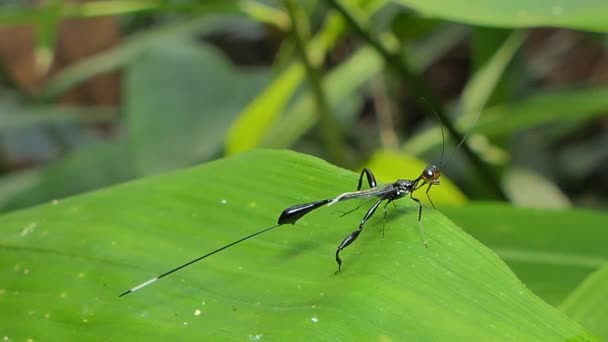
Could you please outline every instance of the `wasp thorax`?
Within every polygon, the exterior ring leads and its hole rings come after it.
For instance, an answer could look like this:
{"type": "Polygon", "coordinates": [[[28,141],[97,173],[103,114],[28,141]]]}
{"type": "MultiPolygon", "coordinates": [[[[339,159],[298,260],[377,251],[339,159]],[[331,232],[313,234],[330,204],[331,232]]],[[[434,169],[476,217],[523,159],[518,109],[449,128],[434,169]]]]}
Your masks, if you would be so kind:
{"type": "Polygon", "coordinates": [[[434,165],[428,165],[424,170],[421,176],[425,182],[427,182],[431,183],[435,185],[439,185],[440,181],[439,180],[441,173],[439,169],[434,165]]]}

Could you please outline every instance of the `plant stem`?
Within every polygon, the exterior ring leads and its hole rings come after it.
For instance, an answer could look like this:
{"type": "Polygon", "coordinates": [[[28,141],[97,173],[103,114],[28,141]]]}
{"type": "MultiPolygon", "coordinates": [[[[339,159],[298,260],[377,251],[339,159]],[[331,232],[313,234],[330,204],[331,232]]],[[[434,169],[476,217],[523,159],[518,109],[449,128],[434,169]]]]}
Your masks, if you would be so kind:
{"type": "MultiPolygon", "coordinates": [[[[378,39],[372,36],[371,34],[346,6],[344,6],[340,0],[327,0],[329,4],[343,16],[352,29],[381,55],[389,67],[393,68],[410,88],[415,95],[423,99],[423,103],[430,114],[435,113],[455,141],[459,142],[463,140],[463,136],[455,127],[451,121],[447,117],[443,106],[427,85],[416,76],[401,56],[399,52],[392,52],[378,39]]],[[[484,181],[492,190],[497,198],[506,199],[506,197],[499,185],[499,181],[497,176],[469,147],[465,141],[461,147],[467,157],[473,166],[477,169],[478,173],[484,181]]]]}
{"type": "Polygon", "coordinates": [[[297,8],[295,0],[285,0],[285,4],[290,17],[293,37],[296,50],[300,57],[301,61],[304,66],[308,76],[308,81],[312,91],[320,121],[321,131],[324,142],[330,154],[333,161],[338,164],[343,165],[344,161],[344,157],[343,153],[344,149],[342,135],[340,129],[334,120],[329,107],[326,94],[323,89],[323,80],[319,65],[321,61],[313,62],[307,49],[307,39],[306,14],[297,8]]]}

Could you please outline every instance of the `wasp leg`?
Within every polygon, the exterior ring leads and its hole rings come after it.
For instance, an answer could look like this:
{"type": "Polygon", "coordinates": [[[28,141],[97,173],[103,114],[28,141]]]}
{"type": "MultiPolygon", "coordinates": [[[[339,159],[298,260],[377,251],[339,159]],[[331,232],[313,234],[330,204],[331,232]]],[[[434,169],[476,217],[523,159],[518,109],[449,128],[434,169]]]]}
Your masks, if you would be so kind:
{"type": "MultiPolygon", "coordinates": [[[[360,175],[358,182],[357,191],[360,191],[362,187],[363,176],[365,173],[370,188],[375,188],[377,185],[375,178],[371,170],[366,168],[364,169],[363,169],[360,175]]],[[[351,213],[357,210],[362,206],[367,204],[367,203],[371,202],[371,200],[365,202],[350,210],[341,214],[340,217],[342,217],[351,213]]]]}
{"type": "Polygon", "coordinates": [[[361,221],[358,230],[352,232],[341,242],[336,251],[335,257],[338,264],[338,270],[334,273],[337,274],[341,271],[341,267],[342,261],[339,255],[340,252],[355,241],[363,229],[366,222],[374,213],[378,207],[384,199],[378,199],[373,205],[367,212],[361,221]]]}
{"type": "Polygon", "coordinates": [[[357,191],[361,190],[362,186],[363,175],[365,174],[370,188],[375,188],[377,185],[375,178],[371,170],[367,168],[364,168],[361,173],[358,182],[357,191]]]}
{"type": "Polygon", "coordinates": [[[419,230],[423,245],[426,247],[424,248],[428,248],[427,242],[425,237],[421,221],[422,209],[422,204],[420,200],[414,197],[413,198],[413,193],[410,193],[410,198],[417,202],[419,206],[418,219],[419,226],[419,230]]]}
{"type": "Polygon", "coordinates": [[[433,208],[436,210],[436,208],[429,194],[429,191],[431,187],[434,184],[429,184],[425,192],[425,193],[433,208]]]}

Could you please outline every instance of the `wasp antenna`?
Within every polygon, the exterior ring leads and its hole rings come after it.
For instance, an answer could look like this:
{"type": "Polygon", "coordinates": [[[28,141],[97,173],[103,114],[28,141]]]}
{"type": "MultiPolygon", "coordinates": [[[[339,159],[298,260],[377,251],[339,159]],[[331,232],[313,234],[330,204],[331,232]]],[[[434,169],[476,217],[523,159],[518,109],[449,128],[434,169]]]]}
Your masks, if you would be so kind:
{"type": "Polygon", "coordinates": [[[444,169],[443,168],[442,164],[444,159],[445,143],[445,139],[444,126],[442,121],[438,114],[436,112],[434,108],[433,111],[433,112],[439,121],[440,126],[441,130],[442,138],[442,144],[441,157],[439,165],[440,165],[440,169],[444,169]]]}
{"type": "MultiPolygon", "coordinates": [[[[421,100],[427,103],[431,109],[433,113],[438,120],[440,124],[441,131],[442,137],[442,144],[441,157],[439,165],[439,170],[444,170],[450,160],[449,159],[444,162],[445,146],[445,139],[444,124],[440,117],[434,108],[431,103],[430,103],[423,97],[421,97],[421,100]]],[[[462,139],[455,148],[454,152],[458,150],[465,142],[468,137],[472,131],[475,125],[481,114],[482,110],[480,110],[476,115],[471,124],[468,128],[464,135],[462,139]]],[[[450,158],[454,155],[452,154],[450,158]]]]}
{"type": "Polygon", "coordinates": [[[440,169],[443,169],[442,163],[443,163],[445,148],[445,141],[444,124],[440,117],[435,109],[432,104],[423,97],[421,97],[421,100],[426,102],[439,122],[442,136],[442,144],[441,157],[439,165],[440,165],[440,169]]]}
{"type": "MultiPolygon", "coordinates": [[[[479,118],[482,111],[481,109],[476,115],[472,122],[465,133],[461,141],[459,142],[454,151],[455,152],[463,145],[471,133],[476,123],[479,118]]],[[[450,160],[449,158],[445,163],[441,168],[441,169],[445,168],[450,160]]],[[[454,154],[454,153],[449,157],[451,158],[454,154]]]]}

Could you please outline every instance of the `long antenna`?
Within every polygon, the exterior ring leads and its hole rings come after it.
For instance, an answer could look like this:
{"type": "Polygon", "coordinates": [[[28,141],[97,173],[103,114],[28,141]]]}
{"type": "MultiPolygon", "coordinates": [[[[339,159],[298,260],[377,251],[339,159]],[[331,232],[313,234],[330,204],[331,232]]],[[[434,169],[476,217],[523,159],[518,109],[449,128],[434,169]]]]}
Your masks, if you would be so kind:
{"type": "Polygon", "coordinates": [[[121,297],[141,289],[155,282],[160,279],[178,271],[210,256],[235,245],[259,235],[272,230],[279,227],[284,224],[277,224],[277,225],[269,227],[259,231],[235,241],[229,244],[223,246],[215,250],[190,261],[172,269],[149,280],[142,283],[123,293],[118,296],[121,297]]]}
{"type": "MultiPolygon", "coordinates": [[[[454,151],[455,152],[450,155],[450,159],[446,160],[444,164],[440,166],[440,170],[441,168],[443,170],[454,155],[457,150],[463,145],[468,137],[472,131],[476,123],[479,118],[482,111],[481,109],[476,115],[472,122],[465,133],[461,141],[459,142],[454,151]]],[[[443,149],[442,151],[442,161],[443,159],[443,149]]],[[[442,136],[443,134],[443,128],[442,130],[442,136]]]]}
{"type": "Polygon", "coordinates": [[[442,138],[442,146],[440,163],[440,169],[443,169],[443,165],[442,167],[441,164],[442,164],[444,159],[445,143],[445,135],[443,126],[444,126],[442,121],[441,120],[441,119],[434,109],[433,108],[433,112],[439,121],[441,130],[442,138]]]}
{"type": "Polygon", "coordinates": [[[428,101],[423,97],[421,97],[421,100],[427,103],[430,109],[431,107],[432,112],[436,117],[438,120],[440,124],[441,131],[442,137],[442,146],[440,164],[440,169],[443,170],[443,166],[441,166],[443,162],[444,155],[445,149],[445,141],[444,124],[439,115],[435,109],[429,101],[428,101]]]}
{"type": "MultiPolygon", "coordinates": [[[[422,97],[421,100],[427,103],[427,104],[431,109],[433,113],[439,121],[441,130],[442,138],[442,147],[440,163],[439,169],[444,170],[450,160],[446,160],[443,164],[444,159],[445,143],[444,123],[441,118],[433,107],[431,103],[429,103],[426,99],[422,97]]],[[[454,151],[455,152],[462,146],[470,134],[482,111],[481,109],[476,115],[471,124],[456,147],[454,151]]],[[[453,153],[449,158],[453,157],[453,153]]]]}

